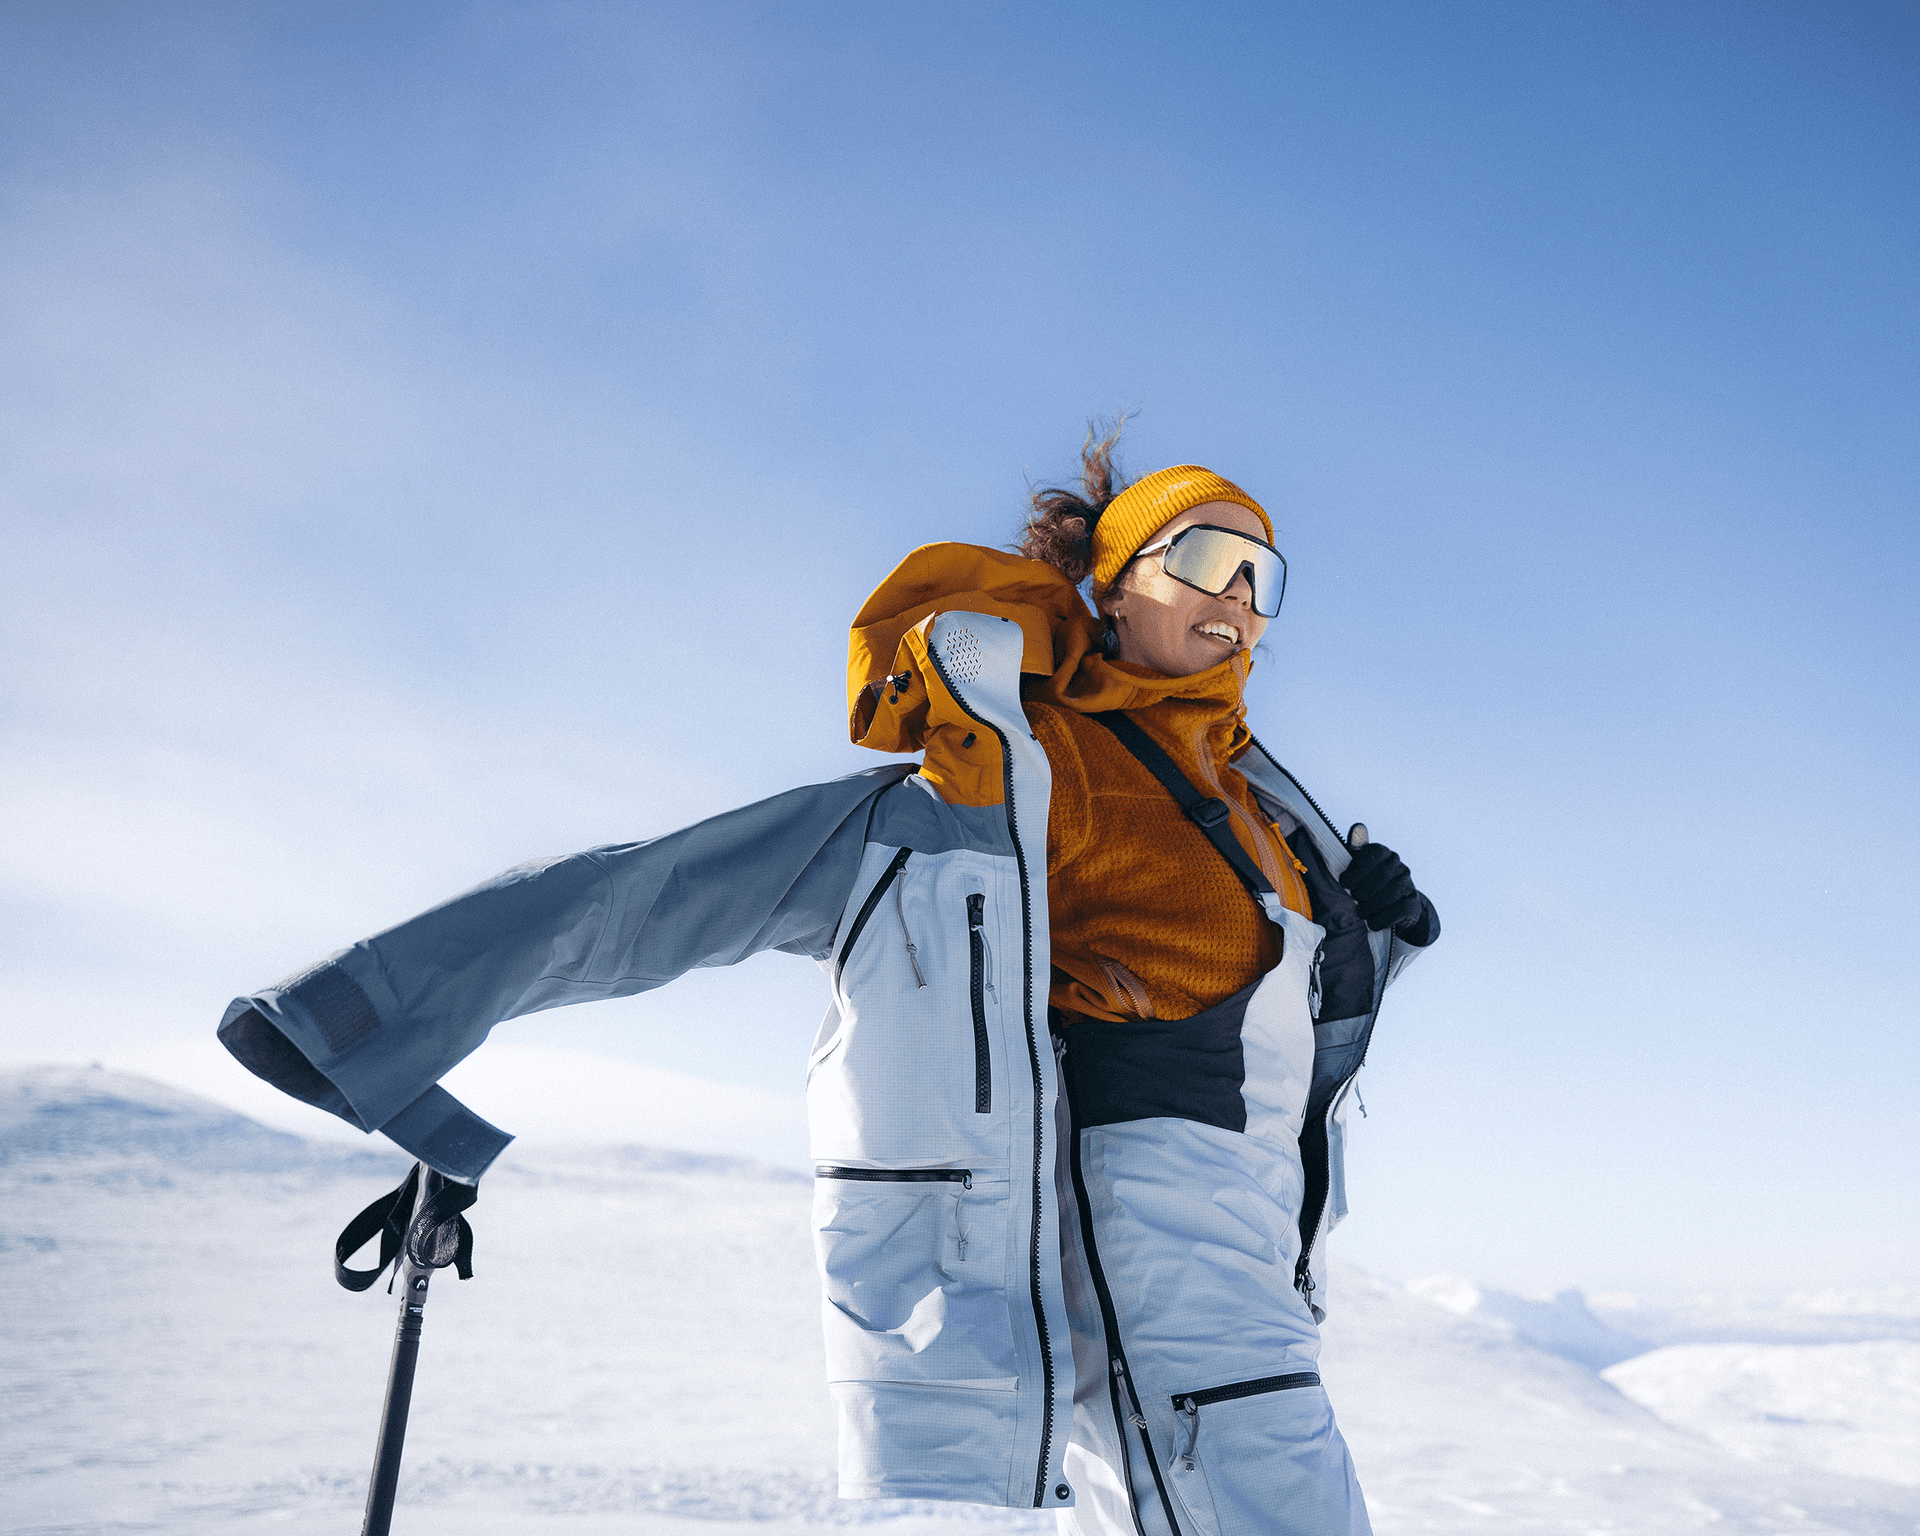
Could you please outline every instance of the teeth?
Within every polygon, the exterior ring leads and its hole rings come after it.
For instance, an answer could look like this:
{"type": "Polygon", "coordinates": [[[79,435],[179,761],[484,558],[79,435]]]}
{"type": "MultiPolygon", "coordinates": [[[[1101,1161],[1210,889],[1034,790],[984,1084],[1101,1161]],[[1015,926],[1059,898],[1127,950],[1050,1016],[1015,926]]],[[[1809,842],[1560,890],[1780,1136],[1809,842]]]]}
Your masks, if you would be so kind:
{"type": "Polygon", "coordinates": [[[1206,635],[1223,639],[1232,644],[1237,644],[1239,636],[1237,628],[1222,622],[1216,621],[1200,626],[1200,632],[1206,635]]]}

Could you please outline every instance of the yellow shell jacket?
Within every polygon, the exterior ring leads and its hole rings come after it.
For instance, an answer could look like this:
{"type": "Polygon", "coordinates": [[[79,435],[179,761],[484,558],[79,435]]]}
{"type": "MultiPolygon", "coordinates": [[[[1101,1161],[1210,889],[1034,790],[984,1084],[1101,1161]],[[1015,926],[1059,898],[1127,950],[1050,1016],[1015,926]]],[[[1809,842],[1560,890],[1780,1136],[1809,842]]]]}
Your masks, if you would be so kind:
{"type": "Polygon", "coordinates": [[[955,611],[988,612],[1020,624],[1024,639],[1023,688],[1026,716],[1054,771],[1047,850],[1053,969],[1048,1002],[1063,1018],[1182,1019],[1219,1003],[1272,968],[1279,958],[1277,934],[1214,847],[1146,768],[1092,714],[1123,710],[1169,754],[1192,782],[1229,803],[1235,834],[1291,909],[1312,916],[1298,863],[1231,762],[1249,743],[1242,696],[1249,663],[1244,652],[1195,677],[1173,678],[1105,658],[1098,649],[1099,625],[1067,578],[1045,563],[977,546],[947,543],[916,549],[876,590],[854,622],[849,678],[851,727],[854,742],[888,751],[924,751],[923,773],[951,803],[1000,804],[997,746],[961,721],[940,719],[919,688],[906,636],[932,614],[955,611]]]}

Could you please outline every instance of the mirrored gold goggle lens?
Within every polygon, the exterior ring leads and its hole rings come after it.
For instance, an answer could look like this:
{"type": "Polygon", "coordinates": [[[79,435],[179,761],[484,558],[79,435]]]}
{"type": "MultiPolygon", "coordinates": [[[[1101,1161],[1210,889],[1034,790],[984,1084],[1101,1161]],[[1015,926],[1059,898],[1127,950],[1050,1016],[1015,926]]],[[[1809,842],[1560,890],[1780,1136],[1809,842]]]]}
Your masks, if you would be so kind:
{"type": "Polygon", "coordinates": [[[1167,548],[1162,563],[1167,574],[1211,596],[1225,593],[1244,568],[1248,573],[1252,593],[1251,606],[1255,613],[1269,619],[1278,613],[1284,594],[1286,574],[1285,559],[1269,546],[1234,531],[1198,524],[1179,533],[1167,548]]]}

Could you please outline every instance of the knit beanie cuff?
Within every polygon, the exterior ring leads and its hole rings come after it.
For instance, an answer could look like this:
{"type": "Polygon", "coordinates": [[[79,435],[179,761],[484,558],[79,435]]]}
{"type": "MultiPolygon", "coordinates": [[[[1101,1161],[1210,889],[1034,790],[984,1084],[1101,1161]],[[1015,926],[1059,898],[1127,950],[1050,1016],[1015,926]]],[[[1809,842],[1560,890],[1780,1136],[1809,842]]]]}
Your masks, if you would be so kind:
{"type": "Polygon", "coordinates": [[[1180,465],[1157,471],[1132,484],[1103,510],[1094,528],[1092,581],[1096,591],[1110,584],[1132,556],[1158,528],[1177,515],[1203,503],[1221,501],[1242,505],[1259,517],[1269,543],[1273,541],[1272,523],[1262,507],[1247,493],[1229,481],[1198,465],[1180,465]]]}

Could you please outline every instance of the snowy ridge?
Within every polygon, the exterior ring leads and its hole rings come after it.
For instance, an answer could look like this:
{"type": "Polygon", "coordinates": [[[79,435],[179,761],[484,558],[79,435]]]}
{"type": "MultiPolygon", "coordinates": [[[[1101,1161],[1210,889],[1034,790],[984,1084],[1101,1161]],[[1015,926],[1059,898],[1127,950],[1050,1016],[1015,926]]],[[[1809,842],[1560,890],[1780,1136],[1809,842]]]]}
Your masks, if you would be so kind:
{"type": "Polygon", "coordinates": [[[316,1168],[386,1170],[401,1156],[393,1151],[346,1151],[271,1129],[211,1101],[152,1080],[99,1066],[38,1065],[0,1069],[0,1164],[128,1158],[205,1171],[283,1172],[316,1168]]]}
{"type": "Polygon", "coordinates": [[[1409,1283],[1408,1292],[1462,1316],[1475,1318],[1531,1345],[1596,1371],[1647,1351],[1648,1342],[1596,1318],[1579,1289],[1568,1289],[1542,1300],[1483,1285],[1461,1277],[1439,1275],[1409,1283]]]}
{"type": "MultiPolygon", "coordinates": [[[[224,1111],[155,1085],[0,1073],[1,1133],[34,1150],[0,1164],[0,1206],[15,1237],[0,1253],[10,1323],[0,1341],[0,1490],[9,1530],[42,1535],[128,1531],[193,1536],[273,1530],[305,1536],[354,1528],[371,1454],[396,1303],[380,1291],[352,1296],[331,1282],[331,1240],[346,1218],[394,1182],[402,1162],[252,1137],[224,1111]],[[280,1164],[236,1165],[240,1147],[274,1148],[280,1164]],[[104,1158],[126,1176],[93,1178],[104,1158]]],[[[822,1365],[805,1180],[752,1160],[629,1148],[515,1147],[482,1186],[473,1282],[434,1281],[396,1529],[482,1536],[791,1534],[827,1526],[885,1526],[889,1536],[932,1536],[962,1523],[1040,1530],[1046,1517],[963,1505],[842,1503],[832,1497],[833,1421],[822,1365]]],[[[1350,1438],[1381,1534],[1722,1532],[1910,1536],[1920,1524],[1920,1494],[1835,1455],[1822,1433],[1855,1454],[1866,1442],[1839,1425],[1797,1442],[1787,1426],[1759,1462],[1723,1436],[1676,1429],[1586,1368],[1530,1343],[1510,1320],[1466,1315],[1345,1269],[1334,1274],[1323,1372],[1350,1438]]],[[[1848,1391],[1874,1392],[1871,1365],[1848,1391]]],[[[1672,1351],[1611,1368],[1609,1379],[1672,1351]]]]}
{"type": "Polygon", "coordinates": [[[1920,1340],[1920,1286],[1855,1289],[1835,1287],[1787,1292],[1730,1293],[1702,1292],[1682,1297],[1596,1296],[1589,1304],[1606,1323],[1645,1339],[1652,1346],[1676,1344],[1766,1342],[1785,1344],[1819,1344],[1886,1339],[1920,1340]]]}

